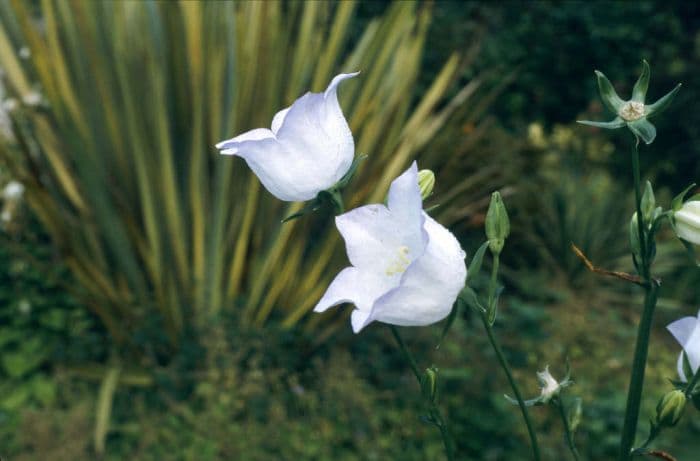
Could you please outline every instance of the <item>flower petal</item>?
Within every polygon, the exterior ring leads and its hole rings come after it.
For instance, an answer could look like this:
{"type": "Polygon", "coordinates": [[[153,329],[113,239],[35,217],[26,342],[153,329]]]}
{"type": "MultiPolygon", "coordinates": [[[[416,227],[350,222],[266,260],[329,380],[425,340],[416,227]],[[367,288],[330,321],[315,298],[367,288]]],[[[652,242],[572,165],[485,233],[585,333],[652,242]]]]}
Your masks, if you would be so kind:
{"type": "Polygon", "coordinates": [[[601,99],[608,109],[617,114],[624,104],[624,102],[617,94],[612,85],[605,75],[601,72],[596,70],[595,72],[597,79],[601,99]]]}
{"type": "Polygon", "coordinates": [[[640,118],[640,119],[632,121],[627,122],[627,125],[630,129],[636,136],[640,138],[647,144],[651,144],[654,140],[656,136],[656,130],[654,126],[645,118],[640,118]]]}
{"type": "Polygon", "coordinates": [[[354,156],[354,140],[337,98],[337,87],[343,80],[353,77],[358,73],[352,74],[340,74],[334,78],[324,93],[307,93],[295,102],[284,114],[278,113],[273,127],[280,142],[299,155],[297,161],[302,163],[305,168],[312,168],[315,175],[324,178],[326,186],[316,192],[329,188],[343,177],[350,167],[354,156]]]}
{"type": "Polygon", "coordinates": [[[340,272],[329,286],[326,292],[314,308],[314,312],[323,312],[329,308],[344,303],[353,303],[356,308],[352,313],[353,325],[353,330],[357,333],[364,325],[365,320],[369,317],[372,307],[376,299],[393,287],[395,283],[386,277],[379,277],[369,272],[363,272],[354,267],[347,267],[340,272]]]}
{"type": "Polygon", "coordinates": [[[700,201],[687,201],[681,208],[681,209],[674,213],[674,227],[678,236],[684,240],[697,245],[700,245],[700,201]]]}
{"type": "Polygon", "coordinates": [[[668,325],[667,328],[683,348],[691,366],[692,371],[696,372],[700,366],[700,328],[698,328],[698,318],[694,317],[684,317],[668,325]]]}
{"type": "Polygon", "coordinates": [[[637,102],[644,103],[649,84],[650,72],[649,63],[645,60],[643,60],[643,66],[642,73],[640,76],[633,89],[632,98],[631,100],[637,102]]]}
{"type": "Polygon", "coordinates": [[[577,123],[590,126],[607,129],[616,129],[621,128],[625,126],[624,120],[620,117],[616,117],[615,119],[609,122],[582,121],[577,121],[577,123]]]}
{"type": "Polygon", "coordinates": [[[288,107],[276,113],[272,121],[271,125],[271,129],[272,133],[277,134],[285,119],[288,112],[289,112],[290,108],[288,107]]]}
{"type": "Polygon", "coordinates": [[[406,270],[399,286],[377,300],[366,324],[374,320],[401,326],[417,326],[428,325],[441,320],[448,315],[459,293],[465,284],[466,274],[465,255],[455,237],[449,231],[423,212],[425,219],[425,229],[428,235],[428,243],[424,254],[414,261],[406,270]]]}
{"type": "Polygon", "coordinates": [[[336,225],[345,241],[349,260],[353,266],[375,273],[383,277],[387,276],[387,267],[400,256],[399,251],[405,251],[409,262],[420,256],[424,250],[428,239],[423,229],[424,220],[420,191],[417,180],[417,167],[414,161],[410,168],[392,182],[388,196],[388,207],[377,204],[363,206],[336,217],[336,225]]]}
{"type": "Polygon", "coordinates": [[[269,129],[259,128],[248,131],[228,140],[222,141],[216,144],[216,148],[222,151],[221,153],[225,155],[234,155],[237,153],[238,145],[243,142],[250,141],[257,141],[270,138],[274,138],[274,135],[269,129]]]}
{"type": "Polygon", "coordinates": [[[298,161],[297,155],[288,149],[275,138],[271,137],[258,140],[253,140],[228,144],[229,148],[223,151],[222,154],[232,154],[245,159],[248,165],[269,192],[279,199],[285,201],[306,201],[315,197],[319,191],[329,186],[324,180],[323,176],[317,174],[313,168],[306,167],[303,163],[298,161]]]}
{"type": "Polygon", "coordinates": [[[681,350],[677,363],[677,370],[679,377],[682,382],[687,382],[687,378],[685,374],[683,359],[684,352],[682,351],[681,350]]]}
{"type": "Polygon", "coordinates": [[[646,106],[646,116],[650,118],[656,116],[660,114],[667,109],[670,105],[675,96],[680,89],[683,84],[678,84],[675,88],[652,104],[646,106]]]}

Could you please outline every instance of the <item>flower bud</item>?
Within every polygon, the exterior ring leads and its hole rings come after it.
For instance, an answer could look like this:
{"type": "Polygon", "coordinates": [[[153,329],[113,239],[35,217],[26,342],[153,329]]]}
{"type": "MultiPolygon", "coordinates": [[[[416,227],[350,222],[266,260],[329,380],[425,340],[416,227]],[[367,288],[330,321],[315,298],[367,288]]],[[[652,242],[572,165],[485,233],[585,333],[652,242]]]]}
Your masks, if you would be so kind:
{"type": "Polygon", "coordinates": [[[651,183],[647,180],[644,192],[641,198],[641,208],[642,214],[644,218],[644,222],[648,225],[650,224],[654,216],[654,211],[656,207],[655,197],[651,183]]]}
{"type": "Polygon", "coordinates": [[[437,368],[433,367],[426,369],[422,381],[422,390],[425,398],[431,402],[435,402],[437,394],[437,368]]]}
{"type": "Polygon", "coordinates": [[[673,217],[675,225],[675,229],[678,237],[688,242],[698,245],[700,245],[700,201],[695,200],[691,200],[684,203],[681,208],[673,213],[673,217]]]}
{"type": "Polygon", "coordinates": [[[510,232],[510,224],[506,208],[501,198],[500,193],[497,191],[492,194],[490,203],[485,220],[485,229],[486,235],[489,241],[489,248],[493,254],[500,254],[504,245],[505,240],[510,232]]]}
{"type": "Polygon", "coordinates": [[[575,432],[580,424],[582,417],[582,400],[580,397],[576,397],[573,401],[568,411],[568,420],[571,433],[575,432]]]}
{"type": "Polygon", "coordinates": [[[435,175],[431,170],[425,169],[418,172],[418,182],[422,199],[425,200],[432,194],[435,183],[435,175]]]}
{"type": "Polygon", "coordinates": [[[635,211],[630,221],[629,228],[629,233],[630,245],[633,253],[635,257],[639,258],[642,252],[641,247],[639,236],[639,232],[637,214],[635,211]]]}
{"type": "Polygon", "coordinates": [[[658,402],[655,424],[660,427],[672,427],[676,425],[680,419],[684,411],[686,403],[686,397],[683,391],[679,390],[675,390],[668,393],[658,402]]]}

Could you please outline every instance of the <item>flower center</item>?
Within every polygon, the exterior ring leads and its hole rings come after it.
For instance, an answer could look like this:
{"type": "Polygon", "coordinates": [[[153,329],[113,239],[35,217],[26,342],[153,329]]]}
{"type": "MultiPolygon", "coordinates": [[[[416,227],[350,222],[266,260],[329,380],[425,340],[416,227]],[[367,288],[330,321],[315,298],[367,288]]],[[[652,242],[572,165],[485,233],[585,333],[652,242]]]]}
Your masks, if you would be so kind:
{"type": "Polygon", "coordinates": [[[645,107],[643,103],[632,101],[627,101],[619,111],[619,116],[628,121],[632,121],[637,120],[641,118],[645,115],[645,107]]]}
{"type": "Polygon", "coordinates": [[[403,273],[407,268],[411,262],[409,257],[410,249],[406,246],[399,246],[397,249],[397,253],[396,257],[392,260],[387,268],[386,267],[385,274],[388,276],[393,276],[397,274],[403,273]]]}

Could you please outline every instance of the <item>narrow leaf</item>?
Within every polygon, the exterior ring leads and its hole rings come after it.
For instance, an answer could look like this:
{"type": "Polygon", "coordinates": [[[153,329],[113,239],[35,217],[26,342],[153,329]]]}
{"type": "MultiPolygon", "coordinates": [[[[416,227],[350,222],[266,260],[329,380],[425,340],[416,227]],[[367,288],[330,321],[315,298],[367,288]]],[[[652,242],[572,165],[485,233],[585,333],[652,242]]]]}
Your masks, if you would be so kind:
{"type": "MultiPolygon", "coordinates": [[[[693,183],[688,186],[680,193],[673,198],[672,203],[672,210],[677,211],[681,208],[685,197],[691,189],[693,189],[696,185],[696,183],[693,183]]],[[[692,200],[695,196],[690,198],[692,200]]]]}
{"type": "Polygon", "coordinates": [[[111,368],[105,375],[100,388],[97,404],[96,413],[96,418],[94,434],[94,447],[97,454],[102,455],[105,451],[105,442],[109,427],[109,421],[111,416],[112,406],[119,378],[120,372],[120,368],[111,368]]]}
{"type": "Polygon", "coordinates": [[[460,308],[460,304],[465,302],[458,297],[453,306],[451,311],[448,316],[445,322],[437,345],[436,350],[440,348],[442,342],[446,336],[454,322],[457,316],[458,312],[460,308]]]}

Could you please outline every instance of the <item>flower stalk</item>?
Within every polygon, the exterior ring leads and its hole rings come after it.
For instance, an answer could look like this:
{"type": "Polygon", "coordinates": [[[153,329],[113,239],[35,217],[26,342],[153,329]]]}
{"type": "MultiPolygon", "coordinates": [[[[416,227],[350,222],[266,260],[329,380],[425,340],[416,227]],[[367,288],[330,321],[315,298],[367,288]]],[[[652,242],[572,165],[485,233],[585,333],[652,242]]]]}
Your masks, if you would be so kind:
{"type": "Polygon", "coordinates": [[[646,225],[641,209],[641,198],[639,156],[638,148],[639,140],[635,135],[635,140],[632,158],[632,164],[638,225],[639,241],[642,248],[638,270],[642,280],[645,292],[642,316],[639,324],[626,407],[619,456],[619,461],[627,461],[631,459],[633,445],[637,427],[647,359],[651,327],[658,294],[658,282],[651,277],[651,244],[654,235],[646,235],[644,230],[646,225]]]}
{"type": "Polygon", "coordinates": [[[561,397],[557,397],[555,405],[558,409],[564,428],[568,446],[570,450],[575,461],[580,461],[580,456],[574,442],[573,433],[565,408],[563,400],[561,397]]]}
{"type": "MultiPolygon", "coordinates": [[[[455,461],[455,450],[453,441],[443,417],[434,399],[432,398],[427,398],[425,392],[421,392],[424,400],[428,406],[429,412],[429,421],[435,425],[440,431],[447,460],[450,461],[455,461]]],[[[405,359],[415,376],[418,383],[421,388],[423,387],[423,380],[415,359],[401,336],[396,326],[390,324],[389,327],[405,359]]]]}
{"type": "Polygon", "coordinates": [[[519,406],[527,428],[533,454],[533,460],[540,461],[541,458],[536,434],[532,423],[529,414],[527,407],[511,371],[510,366],[499,344],[496,339],[490,322],[486,313],[482,311],[481,316],[482,321],[491,345],[497,356],[498,360],[506,375],[519,406]]]}

